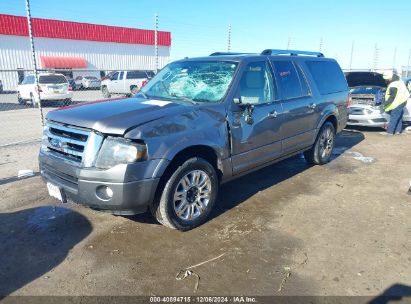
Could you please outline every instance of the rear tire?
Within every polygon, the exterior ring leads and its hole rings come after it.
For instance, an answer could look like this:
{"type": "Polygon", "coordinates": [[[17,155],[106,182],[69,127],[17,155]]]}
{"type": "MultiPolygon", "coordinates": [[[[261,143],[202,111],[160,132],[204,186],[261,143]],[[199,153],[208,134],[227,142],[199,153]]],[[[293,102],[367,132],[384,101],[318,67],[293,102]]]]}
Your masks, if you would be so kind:
{"type": "Polygon", "coordinates": [[[332,153],[334,149],[335,143],[335,128],[331,122],[325,122],[321,128],[318,134],[315,142],[311,149],[304,152],[304,156],[307,162],[314,165],[323,165],[329,162],[332,156],[332,153]]]}
{"type": "Polygon", "coordinates": [[[106,98],[110,98],[111,96],[111,95],[107,87],[108,86],[103,86],[101,90],[102,90],[103,97],[106,98]]]}
{"type": "Polygon", "coordinates": [[[24,99],[23,100],[21,96],[19,92],[17,96],[18,102],[20,105],[26,105],[27,103],[24,99]]]}
{"type": "Polygon", "coordinates": [[[38,108],[39,106],[39,104],[36,100],[33,94],[30,94],[30,98],[31,102],[33,108],[38,108]]]}
{"type": "Polygon", "coordinates": [[[213,166],[208,162],[201,158],[195,157],[187,160],[176,169],[166,183],[160,197],[155,200],[149,207],[154,217],[162,224],[170,228],[185,231],[192,229],[206,222],[210,215],[217,198],[219,182],[217,174],[213,166]]]}
{"type": "Polygon", "coordinates": [[[139,90],[138,86],[131,86],[130,88],[131,96],[135,95],[139,90]]]}
{"type": "Polygon", "coordinates": [[[66,106],[71,105],[72,101],[72,99],[65,99],[64,101],[63,99],[62,106],[66,106]]]}

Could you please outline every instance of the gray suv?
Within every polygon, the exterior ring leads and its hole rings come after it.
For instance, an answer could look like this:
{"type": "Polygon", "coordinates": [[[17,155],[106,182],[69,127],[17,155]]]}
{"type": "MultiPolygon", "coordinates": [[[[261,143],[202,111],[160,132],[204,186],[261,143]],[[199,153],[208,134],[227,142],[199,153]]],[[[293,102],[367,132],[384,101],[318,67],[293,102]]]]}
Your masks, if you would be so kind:
{"type": "Polygon", "coordinates": [[[335,60],[326,58],[320,53],[284,50],[266,50],[259,55],[217,53],[210,57],[187,59],[174,62],[165,67],[134,97],[126,99],[108,100],[70,107],[48,113],[39,158],[41,174],[46,182],[50,194],[63,202],[70,200],[100,210],[122,215],[142,213],[149,209],[159,222],[171,228],[189,230],[205,222],[217,201],[219,185],[248,173],[302,152],[309,163],[321,165],[329,161],[334,147],[336,134],[346,126],[347,118],[348,87],[343,73],[335,60]]]}

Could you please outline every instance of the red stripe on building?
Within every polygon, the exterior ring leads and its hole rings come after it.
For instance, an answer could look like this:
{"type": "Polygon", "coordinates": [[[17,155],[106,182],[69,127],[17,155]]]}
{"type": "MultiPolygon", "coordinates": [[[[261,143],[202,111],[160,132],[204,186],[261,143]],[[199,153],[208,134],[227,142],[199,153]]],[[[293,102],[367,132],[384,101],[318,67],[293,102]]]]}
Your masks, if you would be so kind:
{"type": "MultiPolygon", "coordinates": [[[[155,41],[153,30],[146,30],[142,29],[111,26],[65,21],[48,19],[32,18],[33,36],[38,37],[79,40],[133,44],[154,45],[155,41]]],[[[26,17],[2,14],[0,14],[0,35],[5,35],[28,36],[28,27],[26,17]]],[[[158,31],[158,44],[161,46],[171,46],[171,32],[158,31]]]]}

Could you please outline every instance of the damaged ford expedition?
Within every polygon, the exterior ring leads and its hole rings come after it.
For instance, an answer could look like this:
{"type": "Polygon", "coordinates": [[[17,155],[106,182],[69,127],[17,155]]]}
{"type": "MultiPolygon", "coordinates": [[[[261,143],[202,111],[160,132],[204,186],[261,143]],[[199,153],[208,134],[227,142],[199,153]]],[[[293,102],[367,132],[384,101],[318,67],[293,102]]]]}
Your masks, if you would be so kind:
{"type": "Polygon", "coordinates": [[[335,143],[336,134],[346,126],[347,118],[348,87],[343,73],[335,60],[326,58],[320,53],[284,50],[266,50],[260,54],[214,54],[210,57],[187,59],[171,63],[165,67],[133,98],[99,101],[58,109],[47,114],[39,157],[41,174],[47,185],[50,195],[64,202],[69,200],[100,210],[122,215],[142,213],[149,209],[159,222],[169,227],[181,230],[191,229],[205,222],[209,216],[217,199],[219,185],[245,174],[302,152],[309,163],[321,165],[329,162],[335,143]]]}

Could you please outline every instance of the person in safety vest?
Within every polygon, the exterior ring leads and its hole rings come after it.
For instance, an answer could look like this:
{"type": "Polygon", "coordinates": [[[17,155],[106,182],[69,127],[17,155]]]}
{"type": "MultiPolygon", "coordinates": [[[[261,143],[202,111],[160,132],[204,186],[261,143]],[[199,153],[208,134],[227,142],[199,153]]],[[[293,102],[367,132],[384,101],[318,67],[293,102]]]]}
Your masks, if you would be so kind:
{"type": "Polygon", "coordinates": [[[385,112],[390,115],[390,121],[387,130],[382,134],[387,134],[391,135],[396,134],[401,134],[403,125],[402,121],[403,119],[403,111],[409,97],[410,97],[410,93],[407,88],[407,87],[397,74],[392,71],[386,71],[383,75],[384,79],[390,82],[385,94],[384,109],[385,112]]]}

